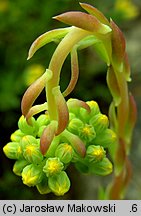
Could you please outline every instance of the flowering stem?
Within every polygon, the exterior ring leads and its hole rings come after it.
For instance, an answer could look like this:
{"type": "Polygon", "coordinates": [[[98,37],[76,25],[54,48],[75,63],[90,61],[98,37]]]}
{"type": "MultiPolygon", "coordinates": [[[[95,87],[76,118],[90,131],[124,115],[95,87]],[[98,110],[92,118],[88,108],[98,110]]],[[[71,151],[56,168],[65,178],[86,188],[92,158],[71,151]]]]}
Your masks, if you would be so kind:
{"type": "Polygon", "coordinates": [[[115,72],[119,86],[120,91],[121,101],[118,107],[117,107],[118,123],[118,134],[120,138],[124,138],[125,136],[125,126],[127,121],[129,110],[129,103],[128,88],[127,83],[124,76],[122,72],[119,72],[115,70],[117,72],[115,72]]]}
{"type": "Polygon", "coordinates": [[[58,86],[60,77],[60,74],[61,68],[66,58],[70,51],[76,43],[77,43],[82,39],[87,36],[91,34],[90,32],[74,27],[62,40],[56,49],[53,55],[49,65],[49,69],[53,72],[53,76],[46,86],[46,90],[48,105],[48,110],[51,120],[56,120],[57,118],[57,114],[54,97],[52,93],[52,89],[57,86],[58,86]]]}

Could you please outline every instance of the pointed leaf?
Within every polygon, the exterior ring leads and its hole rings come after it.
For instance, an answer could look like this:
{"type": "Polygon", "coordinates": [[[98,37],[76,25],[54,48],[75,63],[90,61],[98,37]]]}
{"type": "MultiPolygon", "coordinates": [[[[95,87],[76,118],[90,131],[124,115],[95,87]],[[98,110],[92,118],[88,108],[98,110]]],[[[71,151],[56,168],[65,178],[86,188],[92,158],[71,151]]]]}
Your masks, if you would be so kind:
{"type": "Polygon", "coordinates": [[[81,7],[85,10],[90,14],[94,16],[102,23],[108,25],[110,25],[108,20],[107,19],[103,14],[103,13],[96,8],[88,4],[84,3],[80,3],[81,7]]]}
{"type": "Polygon", "coordinates": [[[132,94],[130,92],[129,97],[129,112],[128,119],[126,123],[126,130],[125,132],[127,148],[127,152],[130,151],[131,146],[131,142],[133,130],[136,123],[137,117],[137,110],[136,103],[132,94]]]}
{"type": "Polygon", "coordinates": [[[110,27],[106,25],[101,23],[97,18],[93,16],[82,12],[73,11],[71,12],[67,12],[57,16],[53,18],[70,25],[75,26],[94,33],[105,34],[106,34],[112,31],[110,27]]]}
{"type": "Polygon", "coordinates": [[[118,175],[122,172],[124,165],[126,157],[126,148],[125,141],[121,138],[119,138],[119,143],[116,154],[115,161],[115,166],[116,164],[115,168],[115,172],[117,176],[118,175]]]}
{"type": "Polygon", "coordinates": [[[95,43],[94,46],[95,49],[98,54],[102,59],[103,60],[108,64],[106,65],[110,65],[110,60],[108,54],[104,45],[101,40],[99,43],[95,43]]]}
{"type": "Polygon", "coordinates": [[[65,130],[62,135],[68,140],[74,149],[79,155],[79,156],[84,157],[85,157],[86,153],[86,150],[85,145],[81,139],[77,136],[73,134],[66,130],[65,130]]]}
{"type": "Polygon", "coordinates": [[[131,81],[130,73],[131,74],[130,66],[127,53],[125,51],[125,54],[123,62],[123,71],[125,75],[126,80],[129,82],[131,81]]]}
{"type": "Polygon", "coordinates": [[[70,94],[73,90],[77,82],[79,74],[79,69],[78,60],[77,51],[75,47],[73,50],[72,48],[71,55],[71,79],[69,84],[67,88],[63,93],[64,97],[65,97],[70,94]]]}
{"type": "Polygon", "coordinates": [[[26,117],[27,122],[31,122],[30,121],[29,119],[36,114],[37,114],[45,110],[47,110],[47,102],[43,103],[45,104],[36,105],[30,108],[26,116],[26,117]]]}
{"type": "Polygon", "coordinates": [[[94,44],[101,42],[96,36],[92,35],[86,37],[85,38],[78,42],[77,47],[78,50],[81,50],[93,45],[94,44]]]}
{"type": "Polygon", "coordinates": [[[69,99],[67,102],[67,103],[69,110],[73,109],[74,108],[80,108],[81,107],[87,110],[89,114],[91,110],[88,104],[85,102],[81,100],[75,99],[69,99]]]}
{"type": "Polygon", "coordinates": [[[51,71],[47,69],[45,73],[39,78],[30,86],[29,87],[24,94],[22,100],[21,105],[22,113],[25,117],[26,116],[29,110],[32,106],[34,102],[39,95],[42,91],[45,86],[46,82],[51,79],[52,75],[52,71],[51,71]]]}
{"type": "Polygon", "coordinates": [[[117,116],[114,103],[113,101],[110,105],[109,109],[109,113],[110,127],[112,130],[113,128],[115,132],[116,131],[118,122],[117,121],[117,116]]]}
{"type": "Polygon", "coordinates": [[[114,70],[111,65],[108,69],[107,74],[107,83],[109,88],[114,100],[115,104],[115,106],[118,106],[120,104],[121,100],[120,90],[115,74],[114,70]]]}
{"type": "Polygon", "coordinates": [[[113,60],[116,62],[120,63],[123,59],[125,55],[125,49],[126,43],[125,45],[125,40],[124,36],[122,32],[116,24],[111,20],[110,21],[110,25],[112,29],[112,48],[113,60]]]}
{"type": "Polygon", "coordinates": [[[52,42],[55,39],[59,39],[63,37],[70,31],[71,27],[67,27],[69,28],[62,28],[49,31],[43,34],[36,39],[32,44],[29,50],[28,56],[27,60],[29,60],[34,54],[38,49],[42,47],[48,43],[52,42]]]}
{"type": "Polygon", "coordinates": [[[130,125],[131,125],[132,128],[134,128],[137,118],[137,108],[135,100],[132,94],[130,92],[129,97],[129,120],[128,120],[130,125]]]}
{"type": "Polygon", "coordinates": [[[57,123],[56,121],[52,121],[44,130],[41,136],[40,141],[40,149],[43,155],[45,155],[52,141],[55,136],[56,131],[57,127],[57,123]]]}
{"type": "Polygon", "coordinates": [[[65,100],[63,96],[60,91],[60,86],[56,86],[58,87],[54,87],[52,91],[53,94],[55,99],[56,107],[58,115],[58,127],[56,133],[56,135],[58,135],[63,131],[64,131],[67,126],[69,119],[69,114],[67,105],[65,100]]]}

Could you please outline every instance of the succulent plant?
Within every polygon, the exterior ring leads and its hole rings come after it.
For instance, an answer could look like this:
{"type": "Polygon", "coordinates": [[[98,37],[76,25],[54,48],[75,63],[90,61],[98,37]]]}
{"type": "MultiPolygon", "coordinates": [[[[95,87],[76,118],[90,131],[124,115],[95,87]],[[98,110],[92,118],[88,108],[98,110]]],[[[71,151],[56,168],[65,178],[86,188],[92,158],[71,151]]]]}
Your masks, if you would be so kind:
{"type": "Polygon", "coordinates": [[[54,41],[59,43],[50,61],[48,68],[26,91],[21,102],[22,115],[18,123],[18,128],[11,136],[11,142],[6,145],[3,150],[7,157],[16,160],[13,170],[15,174],[22,176],[23,183],[29,186],[36,186],[38,190],[41,194],[52,192],[57,196],[66,194],[70,187],[70,181],[67,175],[66,170],[71,162],[79,171],[83,173],[100,175],[104,176],[112,173],[114,164],[115,175],[112,183],[107,193],[107,198],[120,198],[123,191],[130,179],[130,167],[128,157],[131,141],[132,133],[136,119],[136,106],[132,95],[128,91],[127,82],[131,81],[130,74],[130,68],[126,51],[125,40],[122,32],[112,19],[108,20],[99,10],[85,3],[80,3],[81,7],[89,13],[75,11],[67,12],[53,18],[72,26],[53,30],[45,33],[36,39],[29,50],[28,59],[32,57],[38,49],[50,42],[54,41]],[[113,99],[109,109],[109,121],[107,116],[101,113],[100,109],[96,101],[84,101],[72,98],[67,101],[64,98],[72,92],[77,82],[79,74],[79,69],[77,51],[92,46],[102,59],[108,65],[107,78],[107,83],[113,99]],[[70,82],[63,94],[59,85],[61,69],[66,58],[70,53],[71,59],[71,77],[70,82]],[[45,87],[46,94],[46,100],[44,104],[34,105],[35,101],[45,87]],[[35,118],[34,115],[44,112],[45,113],[35,118]],[[110,160],[108,157],[107,150],[110,154],[110,160]],[[118,187],[118,191],[114,188],[118,187]]]}

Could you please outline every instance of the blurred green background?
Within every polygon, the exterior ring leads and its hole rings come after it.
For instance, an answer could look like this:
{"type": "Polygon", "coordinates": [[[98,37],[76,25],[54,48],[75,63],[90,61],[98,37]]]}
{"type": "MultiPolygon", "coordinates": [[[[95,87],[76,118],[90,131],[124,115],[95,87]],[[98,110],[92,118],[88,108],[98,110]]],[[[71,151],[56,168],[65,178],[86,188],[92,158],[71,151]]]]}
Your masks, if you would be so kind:
{"type": "MultiPolygon", "coordinates": [[[[56,46],[55,44],[50,44],[39,50],[31,60],[26,61],[28,50],[32,42],[41,34],[51,29],[66,26],[50,18],[53,16],[69,10],[82,10],[78,3],[78,0],[54,0],[50,1],[46,0],[0,0],[0,199],[97,199],[97,188],[100,184],[105,185],[111,180],[111,176],[107,177],[86,176],[78,173],[72,166],[67,170],[70,177],[72,184],[70,192],[63,197],[59,198],[52,195],[40,195],[35,188],[29,188],[23,184],[21,178],[12,174],[12,168],[14,161],[7,159],[2,152],[2,147],[9,141],[11,133],[17,129],[17,121],[21,115],[20,102],[23,94],[26,89],[37,77],[41,75],[48,66],[51,57],[56,46]]],[[[134,95],[138,106],[138,119],[134,133],[133,140],[133,144],[130,157],[133,165],[133,177],[127,192],[126,199],[141,199],[141,152],[141,92],[141,32],[141,0],[86,0],[81,2],[90,3],[102,11],[108,18],[111,17],[117,23],[124,33],[127,41],[127,50],[129,57],[132,70],[132,83],[128,84],[130,89],[134,95]]],[[[106,75],[106,65],[100,61],[99,57],[94,53],[92,48],[79,52],[80,72],[80,77],[77,85],[70,97],[76,97],[87,101],[93,99],[98,102],[103,113],[107,113],[111,98],[110,94],[107,88],[105,79],[106,75]]],[[[68,57],[63,67],[61,78],[61,86],[62,90],[66,88],[70,75],[70,59],[68,57]]],[[[41,102],[45,100],[44,91],[38,100],[41,102]]]]}

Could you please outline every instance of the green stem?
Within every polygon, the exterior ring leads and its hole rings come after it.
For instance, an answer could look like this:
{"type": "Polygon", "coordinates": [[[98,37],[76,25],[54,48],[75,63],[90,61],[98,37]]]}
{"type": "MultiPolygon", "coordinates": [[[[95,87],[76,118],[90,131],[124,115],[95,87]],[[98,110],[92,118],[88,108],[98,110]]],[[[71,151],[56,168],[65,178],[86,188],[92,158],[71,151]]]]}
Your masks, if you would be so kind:
{"type": "MultiPolygon", "coordinates": [[[[117,130],[119,138],[125,139],[125,126],[127,122],[127,120],[129,113],[129,99],[128,88],[126,80],[124,76],[123,72],[120,72],[118,71],[114,68],[116,77],[117,77],[117,81],[119,85],[121,98],[121,102],[117,108],[117,112],[118,126],[118,132],[117,130]]],[[[114,67],[114,65],[112,66],[114,67]]]]}
{"type": "Polygon", "coordinates": [[[49,65],[49,69],[53,72],[53,76],[46,86],[46,93],[48,104],[48,109],[51,121],[52,120],[56,120],[57,118],[57,114],[54,97],[53,98],[52,90],[54,87],[59,85],[60,73],[62,66],[67,56],[75,44],[85,37],[91,34],[90,32],[74,27],[62,40],[56,49],[53,55],[49,65]]]}

